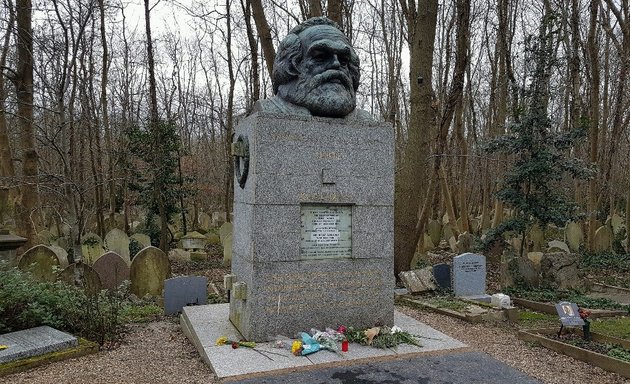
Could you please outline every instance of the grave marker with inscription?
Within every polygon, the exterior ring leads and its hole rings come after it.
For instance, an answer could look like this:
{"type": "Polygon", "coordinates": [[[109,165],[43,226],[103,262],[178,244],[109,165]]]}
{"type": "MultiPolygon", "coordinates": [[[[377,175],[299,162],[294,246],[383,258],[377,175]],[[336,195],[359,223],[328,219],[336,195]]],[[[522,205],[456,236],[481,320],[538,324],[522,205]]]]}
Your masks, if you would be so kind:
{"type": "Polygon", "coordinates": [[[453,258],[452,275],[453,291],[455,296],[468,297],[475,299],[479,299],[483,301],[490,301],[490,296],[486,295],[486,260],[485,256],[471,253],[466,253],[453,258]]]}
{"type": "Polygon", "coordinates": [[[39,327],[18,331],[0,335],[0,345],[4,345],[8,347],[0,351],[0,364],[29,357],[42,355],[48,353],[57,351],[78,345],[78,339],[71,335],[47,326],[39,326],[39,327]]]}

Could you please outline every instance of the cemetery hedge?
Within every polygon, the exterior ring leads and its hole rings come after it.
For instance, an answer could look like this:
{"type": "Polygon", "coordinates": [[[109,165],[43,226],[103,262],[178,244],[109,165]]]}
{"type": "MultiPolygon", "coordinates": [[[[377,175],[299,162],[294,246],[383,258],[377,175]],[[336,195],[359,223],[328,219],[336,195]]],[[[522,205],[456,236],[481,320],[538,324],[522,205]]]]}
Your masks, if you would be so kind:
{"type": "Polygon", "coordinates": [[[125,328],[120,315],[123,301],[118,293],[108,293],[103,291],[96,295],[89,295],[83,290],[66,284],[62,282],[40,282],[34,279],[29,273],[13,268],[9,269],[0,268],[0,333],[11,332],[43,325],[47,325],[57,329],[84,337],[89,340],[97,342],[101,345],[110,342],[118,341],[125,328]]]}

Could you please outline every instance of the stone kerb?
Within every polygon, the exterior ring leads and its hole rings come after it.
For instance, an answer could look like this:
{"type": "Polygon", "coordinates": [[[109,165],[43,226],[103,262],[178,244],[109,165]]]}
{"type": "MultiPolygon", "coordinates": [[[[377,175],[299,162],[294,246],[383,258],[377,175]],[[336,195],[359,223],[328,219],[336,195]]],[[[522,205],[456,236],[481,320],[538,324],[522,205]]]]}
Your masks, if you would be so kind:
{"type": "Polygon", "coordinates": [[[130,240],[126,233],[118,228],[114,228],[106,234],[105,239],[105,243],[107,250],[117,253],[121,257],[129,264],[131,263],[129,246],[130,240]]]}
{"type": "Polygon", "coordinates": [[[103,288],[111,290],[115,290],[126,280],[130,280],[130,268],[126,261],[115,252],[108,252],[103,255],[94,263],[93,268],[98,274],[103,288]]]}
{"type": "Polygon", "coordinates": [[[37,281],[43,281],[52,282],[56,280],[57,274],[55,267],[60,268],[61,264],[56,253],[48,247],[43,245],[36,245],[21,255],[18,261],[18,267],[20,270],[29,271],[37,281]]]}
{"type": "Polygon", "coordinates": [[[131,292],[138,297],[141,298],[147,295],[152,296],[161,296],[164,288],[164,281],[171,276],[171,268],[169,260],[166,254],[158,248],[150,246],[141,250],[133,259],[130,270],[131,292]]]}
{"type": "Polygon", "coordinates": [[[246,339],[260,341],[281,333],[289,335],[301,330],[346,324],[362,327],[393,324],[393,224],[394,152],[392,127],[386,124],[349,122],[342,119],[288,117],[256,112],[242,121],[236,129],[236,137],[247,136],[249,143],[249,173],[244,188],[235,187],[234,224],[232,255],[232,273],[236,275],[237,284],[230,305],[230,318],[246,339]],[[349,225],[344,230],[351,231],[351,243],[329,256],[305,256],[319,254],[308,251],[310,237],[304,237],[304,227],[319,225],[304,218],[319,209],[327,216],[341,218],[349,225]]]}

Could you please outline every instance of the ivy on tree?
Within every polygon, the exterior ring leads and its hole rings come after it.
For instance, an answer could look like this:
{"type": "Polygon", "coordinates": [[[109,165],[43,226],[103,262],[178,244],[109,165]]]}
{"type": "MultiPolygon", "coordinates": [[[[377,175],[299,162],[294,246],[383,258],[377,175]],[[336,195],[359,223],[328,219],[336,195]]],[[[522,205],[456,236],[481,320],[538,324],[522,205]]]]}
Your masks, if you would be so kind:
{"type": "Polygon", "coordinates": [[[572,155],[571,149],[587,135],[583,126],[575,127],[569,131],[562,132],[553,129],[552,122],[548,115],[549,79],[554,63],[552,41],[555,33],[552,29],[554,21],[553,15],[546,15],[543,19],[539,36],[529,39],[529,53],[535,66],[528,89],[524,91],[524,107],[515,114],[513,121],[508,127],[508,133],[487,142],[483,149],[489,153],[503,153],[514,161],[503,178],[495,197],[514,210],[514,215],[486,233],[484,242],[487,247],[498,240],[503,233],[510,231],[518,233],[522,239],[519,256],[523,257],[526,231],[537,223],[543,231],[548,224],[562,226],[569,220],[577,216],[577,206],[563,191],[561,181],[567,175],[575,179],[589,179],[594,172],[590,165],[572,155]]]}

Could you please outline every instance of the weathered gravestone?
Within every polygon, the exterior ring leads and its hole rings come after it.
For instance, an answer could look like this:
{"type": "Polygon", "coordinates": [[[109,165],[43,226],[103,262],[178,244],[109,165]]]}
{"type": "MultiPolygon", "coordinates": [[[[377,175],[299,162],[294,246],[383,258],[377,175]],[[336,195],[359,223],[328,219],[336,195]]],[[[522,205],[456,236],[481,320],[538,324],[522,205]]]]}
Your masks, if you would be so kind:
{"type": "Polygon", "coordinates": [[[29,271],[37,281],[46,281],[51,282],[56,280],[57,273],[54,268],[60,268],[61,264],[55,252],[48,247],[43,245],[36,245],[22,254],[18,261],[18,267],[20,270],[29,271]]]}
{"type": "Polygon", "coordinates": [[[593,245],[593,251],[598,252],[603,252],[608,251],[612,248],[613,232],[609,225],[605,225],[600,227],[596,230],[593,245]]]}
{"type": "Polygon", "coordinates": [[[191,253],[188,251],[182,249],[176,248],[177,249],[172,249],[169,251],[168,256],[169,260],[173,261],[182,262],[186,262],[191,261],[191,253]]]}
{"type": "Polygon", "coordinates": [[[399,274],[400,279],[407,290],[412,294],[436,290],[437,288],[433,279],[432,267],[427,267],[425,268],[408,271],[404,271],[399,274]]]}
{"type": "Polygon", "coordinates": [[[166,254],[158,248],[150,246],[143,249],[135,256],[131,264],[130,272],[131,288],[131,293],[141,298],[147,295],[154,296],[161,296],[164,286],[164,281],[171,276],[171,269],[169,260],[166,254]]]}
{"type": "Polygon", "coordinates": [[[82,237],[81,247],[83,262],[90,264],[90,265],[94,263],[104,252],[102,239],[97,235],[93,233],[88,233],[82,237]]]}
{"type": "Polygon", "coordinates": [[[223,258],[222,265],[225,267],[229,267],[231,264],[233,252],[233,234],[229,234],[224,237],[223,242],[223,258]]]}
{"type": "Polygon", "coordinates": [[[574,222],[569,222],[566,227],[565,232],[565,240],[571,251],[578,252],[580,245],[584,239],[583,231],[581,227],[578,223],[574,222]]]}
{"type": "Polygon", "coordinates": [[[129,265],[131,263],[129,246],[130,240],[126,233],[116,227],[106,234],[105,239],[105,243],[107,250],[114,252],[124,259],[129,265]]]}
{"type": "Polygon", "coordinates": [[[570,250],[567,244],[561,241],[555,240],[553,240],[548,243],[547,253],[558,252],[563,252],[570,253],[570,250]]]}
{"type": "Polygon", "coordinates": [[[39,326],[39,327],[18,331],[0,335],[0,345],[4,345],[8,347],[0,351],[0,364],[57,351],[58,351],[79,345],[76,337],[47,326],[39,326]]]}
{"type": "Polygon", "coordinates": [[[440,242],[441,237],[442,233],[442,226],[440,222],[436,220],[430,220],[427,225],[427,231],[430,237],[432,242],[434,245],[438,245],[440,242]]]}
{"type": "Polygon", "coordinates": [[[212,215],[212,226],[215,227],[219,227],[224,223],[227,221],[227,216],[225,212],[213,212],[212,215]]]}
{"type": "Polygon", "coordinates": [[[579,289],[584,287],[584,280],[580,278],[578,273],[579,255],[570,253],[559,252],[553,253],[545,253],[541,261],[541,283],[542,285],[558,289],[579,289]]]}
{"type": "Polygon", "coordinates": [[[279,334],[290,336],[299,331],[349,324],[359,328],[393,324],[394,304],[393,248],[394,132],[390,124],[374,123],[366,112],[355,109],[355,91],[358,86],[358,57],[341,31],[324,18],[308,19],[280,43],[274,67],[274,98],[257,102],[253,114],[243,119],[237,127],[232,149],[235,156],[234,222],[232,272],[236,276],[230,304],[230,319],[245,339],[257,341],[266,340],[279,334]],[[317,83],[299,84],[297,73],[312,80],[312,76],[323,71],[324,67],[329,68],[317,83]],[[305,52],[296,58],[289,52],[305,52]]]}
{"type": "Polygon", "coordinates": [[[204,212],[200,212],[198,216],[198,228],[202,229],[206,231],[212,227],[212,221],[210,215],[204,212]]]}
{"type": "Polygon", "coordinates": [[[65,282],[65,283],[79,287],[91,294],[96,294],[101,290],[102,286],[99,274],[90,266],[82,262],[80,263],[74,263],[63,269],[58,276],[58,280],[65,282]]]}
{"type": "Polygon", "coordinates": [[[181,248],[190,251],[203,251],[207,243],[207,237],[198,232],[194,231],[186,234],[180,240],[181,244],[181,248]]]}
{"type": "Polygon", "coordinates": [[[192,305],[202,305],[207,304],[208,292],[207,293],[208,278],[204,276],[181,276],[165,280],[164,285],[164,313],[168,315],[175,314],[181,311],[183,306],[192,305]]]}
{"type": "Polygon", "coordinates": [[[99,275],[102,286],[104,289],[115,290],[125,281],[130,279],[130,268],[126,261],[115,252],[108,252],[103,255],[94,263],[93,268],[99,275]]]}
{"type": "Polygon", "coordinates": [[[27,239],[22,237],[11,234],[8,230],[4,229],[0,229],[0,262],[7,262],[9,266],[14,266],[17,264],[16,255],[16,250],[20,247],[25,243],[26,243],[27,239]]]}
{"type": "Polygon", "coordinates": [[[451,267],[447,264],[441,263],[443,264],[437,264],[432,267],[433,276],[437,286],[442,289],[449,290],[451,289],[451,267]]]}
{"type": "Polygon", "coordinates": [[[146,247],[151,246],[151,240],[149,236],[145,234],[141,233],[136,233],[130,236],[130,238],[136,240],[142,247],[142,248],[146,247]]]}
{"type": "Polygon", "coordinates": [[[531,251],[542,251],[544,244],[544,233],[536,223],[530,230],[529,235],[529,239],[531,243],[531,251]]]}
{"type": "Polygon", "coordinates": [[[225,222],[219,229],[219,234],[221,242],[223,245],[224,238],[229,235],[231,236],[233,232],[233,223],[231,222],[225,222]]]}
{"type": "Polygon", "coordinates": [[[60,263],[61,268],[66,268],[69,264],[68,257],[68,253],[66,250],[59,246],[55,245],[51,245],[47,247],[50,248],[57,256],[60,263]]]}
{"type": "Polygon", "coordinates": [[[452,274],[453,278],[453,291],[456,296],[465,297],[469,297],[477,300],[490,301],[490,296],[486,295],[486,260],[485,256],[471,253],[466,253],[453,258],[452,274]]]}

